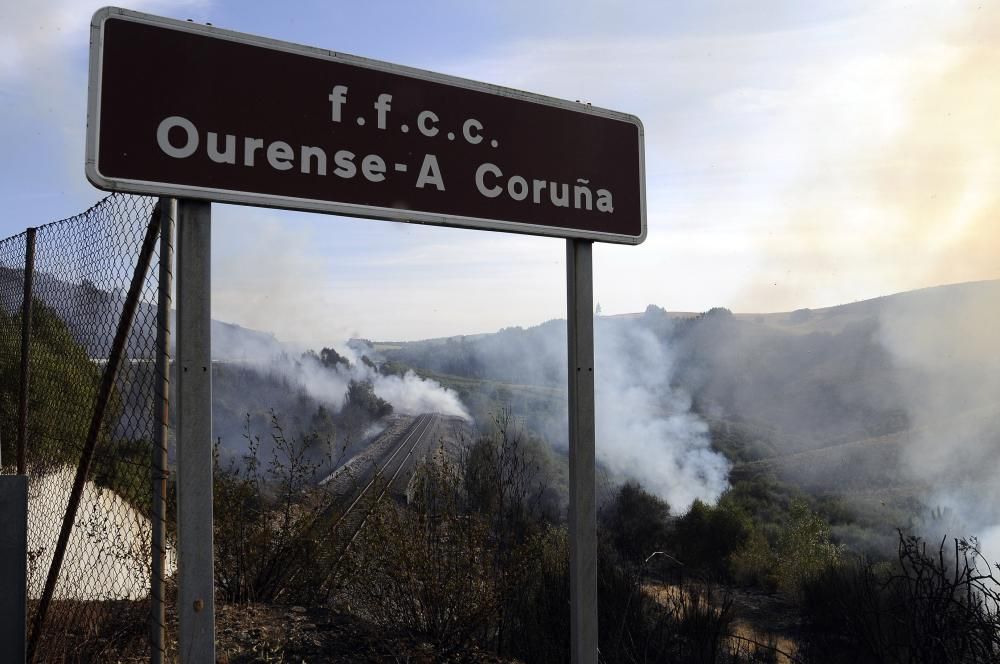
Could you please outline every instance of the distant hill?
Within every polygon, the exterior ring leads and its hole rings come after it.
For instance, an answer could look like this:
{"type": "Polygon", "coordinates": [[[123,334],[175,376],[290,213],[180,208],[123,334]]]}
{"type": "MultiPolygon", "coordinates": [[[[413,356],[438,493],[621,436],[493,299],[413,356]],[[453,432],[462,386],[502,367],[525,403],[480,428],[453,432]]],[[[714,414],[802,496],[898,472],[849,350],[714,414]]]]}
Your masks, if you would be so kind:
{"type": "MultiPolygon", "coordinates": [[[[685,398],[707,427],[713,446],[732,460],[734,478],[773,474],[814,492],[852,492],[857,495],[912,494],[926,475],[912,472],[912,450],[939,444],[967,462],[964,467],[943,456],[944,477],[971,478],[988,466],[989,454],[1000,451],[1000,432],[1000,356],[996,342],[1000,321],[1000,280],[933,287],[831,307],[776,313],[734,313],[720,307],[701,313],[671,311],[654,305],[639,313],[596,317],[598,344],[597,372],[632,372],[660,374],[655,400],[642,406],[666,418],[685,398]],[[614,339],[615,353],[600,353],[614,339]]],[[[559,447],[565,445],[566,321],[552,320],[533,327],[510,327],[491,334],[455,336],[412,342],[350,342],[357,354],[368,353],[381,372],[401,374],[410,368],[455,390],[483,427],[499,406],[511,405],[529,429],[559,447]]],[[[268,373],[240,369],[278,355],[299,356],[269,333],[212,320],[213,360],[232,365],[217,374],[218,433],[238,442],[247,413],[252,413],[256,430],[266,429],[267,407],[295,414],[293,428],[311,429],[313,416],[322,404],[268,373]]],[[[70,332],[94,360],[106,357],[124,295],[85,281],[69,283],[39,272],[35,288],[41,300],[67,321],[70,332]]],[[[131,357],[151,357],[154,345],[155,302],[142,302],[129,343],[131,357]]],[[[20,271],[0,267],[0,305],[8,312],[20,307],[20,271]]],[[[603,395],[625,410],[638,407],[625,395],[603,395]]],[[[127,409],[146,408],[129,397],[127,409]]]]}
{"type": "MultiPolygon", "coordinates": [[[[720,308],[701,313],[671,312],[654,305],[639,313],[596,318],[599,349],[602,336],[647,331],[655,337],[666,355],[670,386],[691,396],[692,407],[709,425],[714,446],[735,462],[734,478],[770,473],[813,492],[843,492],[912,495],[929,473],[912,469],[912,450],[938,443],[959,450],[982,447],[1000,454],[1000,440],[988,431],[1000,431],[1000,392],[991,389],[1000,373],[1000,356],[991,317],[981,318],[980,312],[1000,312],[1000,279],[929,288],[831,307],[762,314],[732,312],[720,308]]],[[[565,321],[553,320],[531,328],[507,328],[493,334],[405,343],[374,344],[386,362],[431,373],[446,384],[450,377],[470,395],[476,380],[489,385],[493,405],[506,398],[520,403],[527,422],[559,441],[560,429],[543,409],[564,409],[564,399],[550,397],[546,402],[528,390],[543,387],[561,395],[565,382],[565,321]]],[[[598,353],[596,371],[607,371],[610,359],[598,353]]],[[[964,475],[977,474],[973,454],[964,475]]]]}
{"type": "Polygon", "coordinates": [[[988,304],[1000,305],[1000,279],[929,287],[841,305],[814,309],[799,309],[791,312],[758,314],[749,313],[735,314],[738,318],[755,321],[784,331],[800,333],[822,332],[835,333],[867,319],[878,318],[886,309],[901,306],[917,306],[925,310],[935,310],[943,312],[956,300],[973,300],[988,304]]]}
{"type": "MultiPolygon", "coordinates": [[[[43,271],[35,273],[34,290],[36,298],[53,309],[66,324],[77,343],[84,347],[92,358],[105,358],[110,350],[125,297],[125,290],[106,290],[85,279],[78,283],[59,279],[43,271]]],[[[286,347],[271,334],[212,319],[212,359],[227,361],[266,358],[286,351],[286,347]]],[[[152,357],[155,352],[155,339],[156,301],[140,301],[128,343],[128,355],[133,358],[152,357]]],[[[23,288],[23,271],[0,266],[0,307],[9,312],[20,310],[23,288]]],[[[173,310],[171,317],[172,343],[176,340],[176,323],[173,310]]]]}
{"type": "MultiPolygon", "coordinates": [[[[971,299],[985,303],[1000,303],[1000,279],[935,286],[893,294],[850,303],[814,309],[803,308],[792,311],[768,313],[732,312],[735,319],[764,325],[786,332],[801,334],[817,332],[836,333],[854,324],[877,318],[888,308],[904,305],[913,305],[928,309],[944,310],[957,299],[971,299]]],[[[685,320],[701,317],[705,312],[676,311],[664,310],[670,319],[685,320]]],[[[601,317],[607,319],[633,320],[640,317],[644,313],[626,313],[601,317]]]]}

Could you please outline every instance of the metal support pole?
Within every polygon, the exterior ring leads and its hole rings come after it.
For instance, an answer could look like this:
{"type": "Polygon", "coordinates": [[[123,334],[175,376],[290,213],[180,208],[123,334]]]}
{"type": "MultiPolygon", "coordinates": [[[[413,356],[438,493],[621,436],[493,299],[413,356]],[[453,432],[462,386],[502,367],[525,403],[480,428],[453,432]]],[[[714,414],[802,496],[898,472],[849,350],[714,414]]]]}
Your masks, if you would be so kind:
{"type": "Polygon", "coordinates": [[[27,553],[27,513],[28,479],[25,475],[0,476],[0,586],[3,590],[0,594],[0,642],[2,649],[0,661],[23,664],[26,658],[26,595],[27,553]]]}
{"type": "Polygon", "coordinates": [[[152,499],[151,568],[151,664],[163,664],[165,653],[165,622],[166,504],[166,482],[168,475],[168,452],[170,361],[169,349],[173,275],[173,234],[176,215],[176,199],[160,198],[159,211],[161,215],[159,257],[155,395],[156,443],[153,447],[151,463],[152,499]]]}
{"type": "Polygon", "coordinates": [[[21,354],[19,396],[18,427],[16,457],[17,474],[22,475],[26,474],[26,442],[28,407],[28,397],[30,377],[30,339],[32,324],[33,283],[36,236],[36,228],[28,228],[26,232],[26,246],[23,288],[21,354]]]}
{"type": "Polygon", "coordinates": [[[213,462],[211,405],[210,316],[211,203],[181,199],[177,203],[177,416],[178,577],[179,653],[182,662],[199,664],[215,661],[213,546],[213,462]]]}
{"type": "Polygon", "coordinates": [[[596,664],[598,660],[598,636],[595,448],[594,354],[592,262],[592,241],[569,239],[567,243],[567,307],[568,361],[569,451],[569,499],[571,638],[571,661],[575,664],[596,664]]]}

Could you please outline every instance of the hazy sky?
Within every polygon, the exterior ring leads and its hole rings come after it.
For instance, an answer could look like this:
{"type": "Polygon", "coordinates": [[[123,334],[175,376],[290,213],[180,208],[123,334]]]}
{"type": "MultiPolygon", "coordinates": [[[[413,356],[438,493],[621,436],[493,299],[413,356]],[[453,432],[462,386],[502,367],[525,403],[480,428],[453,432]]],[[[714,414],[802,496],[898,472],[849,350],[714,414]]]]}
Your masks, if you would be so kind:
{"type": "MultiPolygon", "coordinates": [[[[1000,84],[1000,3],[731,1],[673,2],[520,1],[357,2],[135,1],[129,8],[491,82],[637,114],[645,124],[649,235],[640,247],[598,245],[595,251],[595,294],[605,313],[639,311],[651,302],[677,311],[727,306],[737,311],[769,311],[829,305],[941,283],[1000,277],[1000,84]]],[[[218,205],[214,207],[214,317],[274,332],[281,338],[317,344],[357,335],[378,339],[410,339],[533,324],[565,314],[565,241],[218,205]]],[[[99,1],[0,2],[0,236],[79,212],[104,196],[83,177],[88,22],[99,1]]]]}

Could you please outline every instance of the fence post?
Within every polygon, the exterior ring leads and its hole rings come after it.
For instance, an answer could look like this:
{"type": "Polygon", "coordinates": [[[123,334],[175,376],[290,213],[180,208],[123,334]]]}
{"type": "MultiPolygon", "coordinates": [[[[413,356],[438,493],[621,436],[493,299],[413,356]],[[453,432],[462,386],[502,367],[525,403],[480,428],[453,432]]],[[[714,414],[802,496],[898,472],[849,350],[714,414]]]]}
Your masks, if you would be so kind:
{"type": "Polygon", "coordinates": [[[16,456],[17,474],[22,475],[26,474],[26,443],[28,408],[28,397],[30,374],[30,338],[32,327],[33,279],[34,271],[36,228],[28,228],[26,232],[26,244],[23,288],[20,371],[17,447],[16,456]]]}
{"type": "Polygon", "coordinates": [[[26,618],[27,504],[28,481],[26,476],[20,475],[12,476],[0,476],[0,588],[4,588],[0,595],[0,643],[3,649],[1,657],[6,662],[15,662],[22,664],[25,660],[26,618]]]}
{"type": "Polygon", "coordinates": [[[170,319],[172,300],[173,262],[173,235],[176,210],[176,199],[161,198],[159,202],[160,224],[160,237],[156,347],[155,408],[155,443],[152,450],[151,469],[152,490],[151,539],[152,564],[150,593],[151,599],[151,664],[163,664],[166,649],[165,632],[166,519],[166,504],[168,468],[169,401],[170,383],[170,319]]]}
{"type": "Polygon", "coordinates": [[[213,510],[213,452],[212,448],[210,327],[211,315],[211,203],[182,199],[177,202],[177,440],[178,559],[178,604],[180,661],[197,664],[215,661],[213,510]]]}
{"type": "Polygon", "coordinates": [[[28,649],[28,661],[33,662],[49,606],[52,600],[71,532],[73,528],[85,484],[88,478],[90,467],[120,364],[125,354],[128,338],[159,231],[159,212],[154,208],[140,251],[107,362],[98,389],[94,410],[69,499],[43,592],[34,619],[28,649]]]}

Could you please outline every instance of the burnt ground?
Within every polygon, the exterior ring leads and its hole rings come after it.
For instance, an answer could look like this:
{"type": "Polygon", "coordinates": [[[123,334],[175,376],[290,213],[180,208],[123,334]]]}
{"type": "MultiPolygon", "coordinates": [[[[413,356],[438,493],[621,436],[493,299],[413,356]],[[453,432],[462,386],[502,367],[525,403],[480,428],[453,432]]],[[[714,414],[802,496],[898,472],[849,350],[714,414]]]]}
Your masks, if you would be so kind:
{"type": "MultiPolygon", "coordinates": [[[[797,607],[791,599],[782,593],[718,585],[710,585],[688,582],[687,589],[710,593],[716,606],[721,606],[723,598],[727,597],[732,603],[732,621],[730,631],[731,646],[742,646],[752,651],[771,650],[778,664],[785,664],[797,661],[798,645],[802,628],[797,607]]],[[[676,600],[682,591],[678,585],[655,582],[648,582],[643,585],[645,591],[662,603],[668,603],[676,600]]]]}
{"type": "Polygon", "coordinates": [[[515,664],[516,660],[505,659],[480,651],[444,652],[415,635],[382,633],[359,619],[327,609],[254,604],[244,605],[225,605],[217,607],[217,661],[226,664],[248,664],[284,662],[335,662],[349,664],[399,662],[414,664],[515,664]]]}
{"type": "Polygon", "coordinates": [[[784,595],[776,592],[770,593],[754,590],[735,588],[730,590],[733,603],[734,618],[733,633],[758,643],[773,645],[779,652],[777,659],[778,663],[794,661],[783,653],[796,654],[798,638],[801,632],[799,613],[791,599],[784,595]]]}

